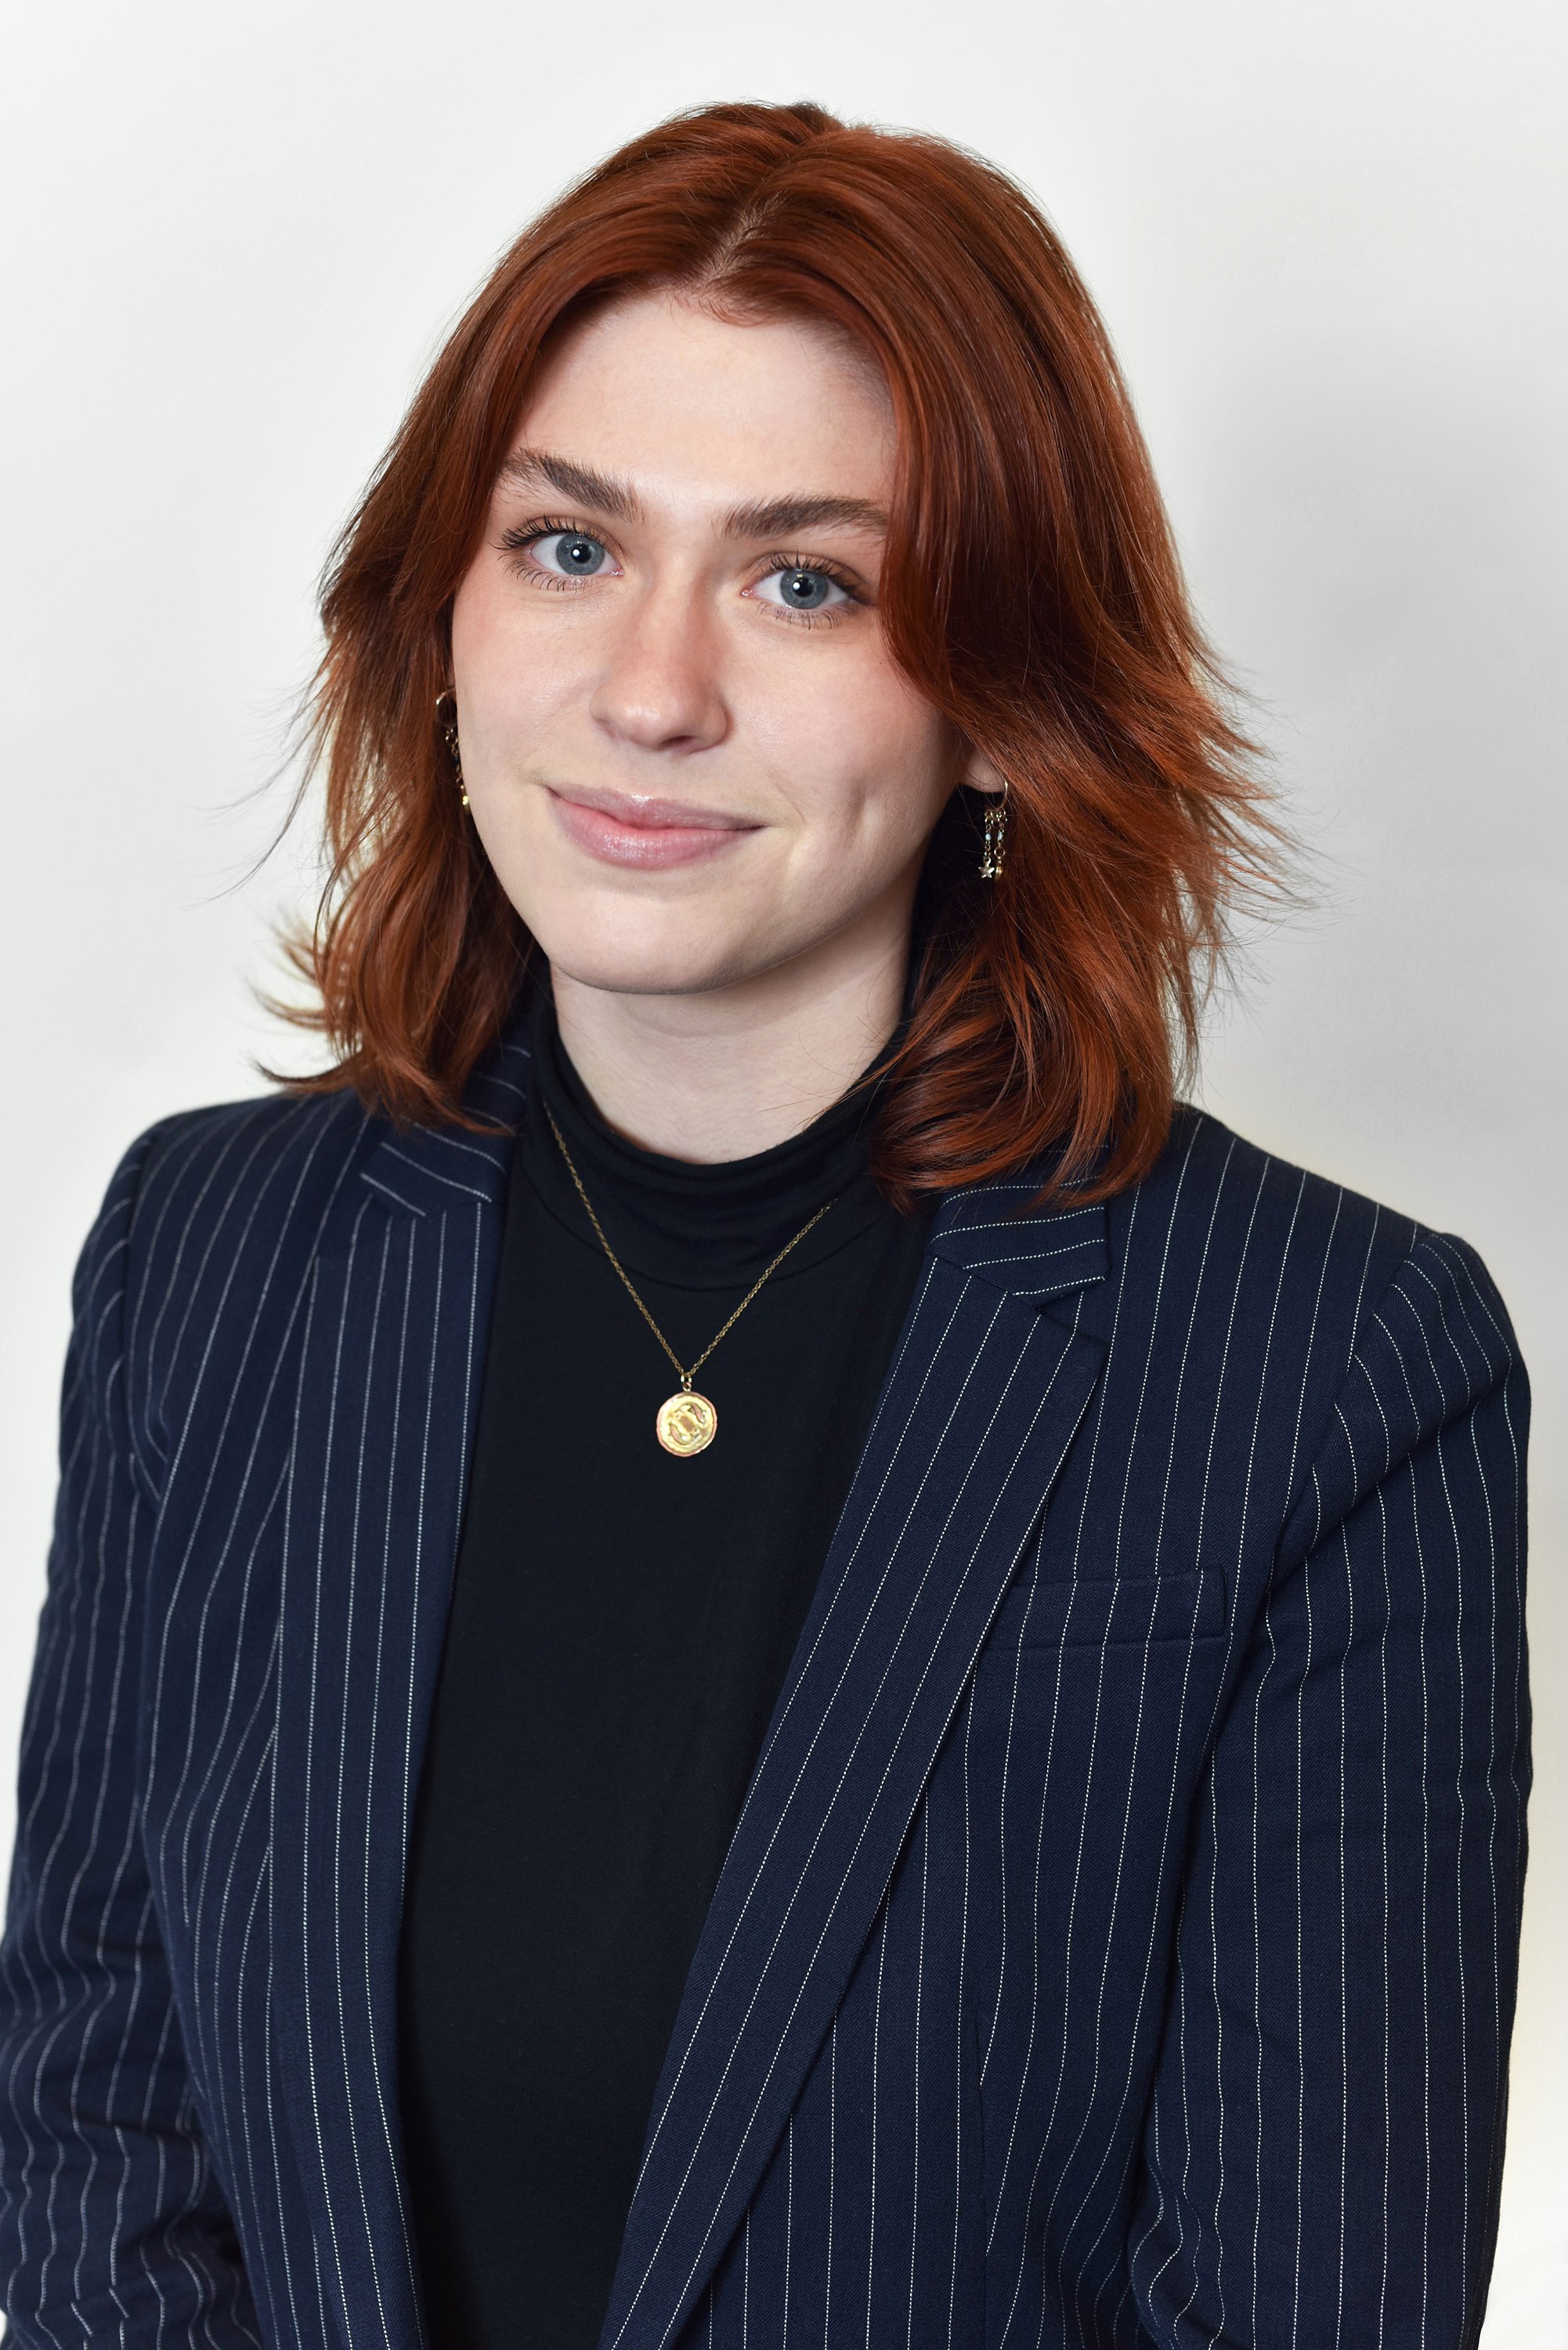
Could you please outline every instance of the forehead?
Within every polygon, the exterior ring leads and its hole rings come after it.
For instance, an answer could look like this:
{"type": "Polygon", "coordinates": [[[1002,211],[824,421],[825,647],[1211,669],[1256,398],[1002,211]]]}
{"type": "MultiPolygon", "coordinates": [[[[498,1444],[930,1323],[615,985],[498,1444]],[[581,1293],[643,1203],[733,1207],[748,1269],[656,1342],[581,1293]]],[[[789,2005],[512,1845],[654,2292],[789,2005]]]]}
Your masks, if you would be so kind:
{"type": "Polygon", "coordinates": [[[547,357],[513,439],[517,446],[543,447],[634,484],[644,505],[725,506],[781,494],[836,495],[886,504],[893,473],[896,432],[888,391],[873,363],[831,329],[803,319],[732,323],[675,296],[646,293],[596,313],[566,329],[547,357]]]}

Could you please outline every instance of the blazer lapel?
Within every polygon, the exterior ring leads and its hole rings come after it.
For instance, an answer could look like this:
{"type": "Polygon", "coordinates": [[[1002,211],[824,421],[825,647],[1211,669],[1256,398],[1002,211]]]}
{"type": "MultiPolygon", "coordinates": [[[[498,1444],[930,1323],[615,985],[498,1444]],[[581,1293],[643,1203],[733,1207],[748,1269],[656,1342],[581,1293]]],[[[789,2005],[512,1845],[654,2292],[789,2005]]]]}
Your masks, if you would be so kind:
{"type": "Polygon", "coordinates": [[[1102,1276],[1107,1266],[1104,1208],[1020,1219],[1016,1185],[985,1187],[950,1202],[933,1238],[922,1279],[704,1927],[666,2062],[601,2341],[602,2350],[663,2350],[701,2293],[757,2184],[872,1925],[926,1782],[992,1618],[1085,1409],[1103,1359],[1104,1347],[1042,1308],[1043,1302],[1102,1276]]]}
{"type": "MultiPolygon", "coordinates": [[[[398,1950],[410,1817],[433,1697],[451,1589],[499,1248],[511,1136],[441,1130],[400,1133],[374,1124],[355,1180],[337,1198],[311,1271],[293,1421],[285,1532],[272,1839],[273,2056],[319,2258],[318,2273],[293,2289],[334,2309],[342,2339],[412,2350],[421,2335],[403,2196],[396,2082],[398,1950]]],[[[514,1120],[527,1054],[514,1037],[470,1087],[468,1104],[482,1114],[514,1120]]]]}

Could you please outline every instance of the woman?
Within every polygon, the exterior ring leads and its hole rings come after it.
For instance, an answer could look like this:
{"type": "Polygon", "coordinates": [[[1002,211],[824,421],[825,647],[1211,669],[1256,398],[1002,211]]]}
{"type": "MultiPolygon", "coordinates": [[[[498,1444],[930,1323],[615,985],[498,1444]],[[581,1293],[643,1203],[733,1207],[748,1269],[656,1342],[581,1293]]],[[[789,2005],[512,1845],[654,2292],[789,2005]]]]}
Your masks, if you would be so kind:
{"type": "Polygon", "coordinates": [[[265,1099],[168,1119],[130,1149],[84,1253],[65,1405],[64,1486],[24,1759],[19,1852],[5,1970],[5,2291],[19,2343],[541,2345],[1473,2343],[1492,2252],[1522,1858],[1521,1374],[1502,1306],[1471,1251],[1260,1153],[1174,1098],[1174,1072],[1235,891],[1267,876],[1273,836],[1193,623],[1145,455],[1098,319],[1054,236],[1016,188],[943,143],[846,128],[815,108],[713,108],[634,141],[557,204],[505,258],[441,353],[341,546],[327,588],[318,718],[335,878],[305,962],[332,1066],[265,1099]]]}

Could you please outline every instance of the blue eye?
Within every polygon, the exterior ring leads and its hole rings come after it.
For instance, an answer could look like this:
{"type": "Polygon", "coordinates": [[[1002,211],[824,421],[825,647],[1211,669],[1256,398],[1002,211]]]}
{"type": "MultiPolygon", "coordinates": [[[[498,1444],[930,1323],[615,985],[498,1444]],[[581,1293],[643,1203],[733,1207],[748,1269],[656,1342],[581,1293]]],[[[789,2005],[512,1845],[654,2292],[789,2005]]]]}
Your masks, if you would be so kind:
{"type": "Polygon", "coordinates": [[[532,540],[529,551],[543,568],[563,577],[587,577],[596,575],[608,562],[608,551],[602,543],[587,534],[576,531],[558,531],[532,540]]]}
{"type": "Polygon", "coordinates": [[[853,600],[846,590],[826,571],[810,567],[784,567],[768,573],[753,592],[765,600],[788,610],[811,615],[835,605],[841,605],[853,600]]]}

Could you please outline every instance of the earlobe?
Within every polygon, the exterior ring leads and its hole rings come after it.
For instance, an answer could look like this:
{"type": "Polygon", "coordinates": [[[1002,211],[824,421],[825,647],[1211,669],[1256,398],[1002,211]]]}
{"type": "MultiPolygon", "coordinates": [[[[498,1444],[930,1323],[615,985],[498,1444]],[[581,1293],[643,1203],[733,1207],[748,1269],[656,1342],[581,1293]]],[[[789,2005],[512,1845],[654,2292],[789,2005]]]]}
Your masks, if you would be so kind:
{"type": "Polygon", "coordinates": [[[971,746],[964,765],[962,782],[966,786],[986,795],[979,869],[981,879],[994,883],[1002,879],[1005,864],[1010,813],[1009,782],[984,754],[971,746]]]}
{"type": "Polygon", "coordinates": [[[971,746],[966,758],[961,780],[967,787],[991,794],[1005,794],[1008,783],[983,753],[971,746]]]}

